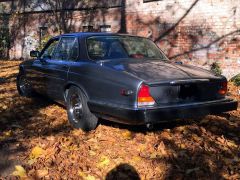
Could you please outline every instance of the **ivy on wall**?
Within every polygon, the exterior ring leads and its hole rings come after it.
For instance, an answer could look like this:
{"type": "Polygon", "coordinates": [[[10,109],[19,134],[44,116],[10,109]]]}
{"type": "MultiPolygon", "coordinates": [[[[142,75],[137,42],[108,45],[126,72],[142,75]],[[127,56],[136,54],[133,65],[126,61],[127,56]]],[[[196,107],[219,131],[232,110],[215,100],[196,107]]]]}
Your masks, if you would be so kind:
{"type": "MultiPolygon", "coordinates": [[[[5,59],[9,57],[9,53],[8,52],[10,47],[10,43],[9,26],[9,16],[5,14],[0,14],[0,57],[1,59],[5,59]]],[[[0,5],[0,12],[4,12],[4,9],[7,8],[3,5],[0,5]]]]}

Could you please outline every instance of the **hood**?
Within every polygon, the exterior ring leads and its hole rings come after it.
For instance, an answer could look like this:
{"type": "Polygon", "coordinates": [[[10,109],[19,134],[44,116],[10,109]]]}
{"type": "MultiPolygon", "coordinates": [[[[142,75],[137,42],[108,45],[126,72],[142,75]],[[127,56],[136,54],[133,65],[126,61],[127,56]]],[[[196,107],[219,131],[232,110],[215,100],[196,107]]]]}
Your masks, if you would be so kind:
{"type": "Polygon", "coordinates": [[[144,81],[149,82],[156,82],[169,80],[186,79],[220,79],[223,77],[219,76],[218,76],[211,72],[197,67],[185,65],[177,64],[173,62],[169,61],[155,60],[133,59],[127,59],[122,60],[114,60],[108,61],[103,63],[103,65],[114,69],[119,71],[123,71],[136,77],[144,81]]]}

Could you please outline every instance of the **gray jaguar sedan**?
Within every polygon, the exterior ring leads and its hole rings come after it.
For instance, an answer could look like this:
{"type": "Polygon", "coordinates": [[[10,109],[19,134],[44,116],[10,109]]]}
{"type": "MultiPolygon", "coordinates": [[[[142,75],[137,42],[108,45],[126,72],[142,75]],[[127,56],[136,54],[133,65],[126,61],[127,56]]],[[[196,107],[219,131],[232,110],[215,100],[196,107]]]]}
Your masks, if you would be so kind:
{"type": "Polygon", "coordinates": [[[212,72],[196,67],[170,61],[164,54],[151,40],[141,37],[123,34],[101,33],[75,33],[61,35],[50,39],[42,51],[31,51],[30,55],[36,59],[25,61],[20,64],[19,71],[17,78],[17,87],[20,95],[30,97],[36,93],[44,95],[60,103],[66,105],[69,121],[76,128],[80,128],[87,131],[97,128],[98,118],[103,118],[108,120],[128,124],[137,125],[146,124],[147,126],[176,119],[220,113],[237,109],[238,103],[226,96],[227,92],[227,79],[223,76],[217,75],[212,72]]]}

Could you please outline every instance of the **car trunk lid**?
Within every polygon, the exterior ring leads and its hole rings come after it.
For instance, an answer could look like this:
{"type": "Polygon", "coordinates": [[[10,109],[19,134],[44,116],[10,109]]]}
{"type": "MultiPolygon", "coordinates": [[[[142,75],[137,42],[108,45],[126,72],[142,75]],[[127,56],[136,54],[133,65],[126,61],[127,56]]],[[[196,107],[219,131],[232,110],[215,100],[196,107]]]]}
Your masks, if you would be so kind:
{"type": "Polygon", "coordinates": [[[123,71],[144,81],[150,83],[157,83],[165,81],[173,80],[194,79],[210,79],[208,78],[214,79],[218,79],[220,78],[213,73],[203,69],[192,66],[183,65],[174,63],[170,61],[165,61],[157,59],[157,60],[132,59],[121,59],[119,60],[111,60],[103,63],[105,67],[106,66],[117,70],[123,71]]]}

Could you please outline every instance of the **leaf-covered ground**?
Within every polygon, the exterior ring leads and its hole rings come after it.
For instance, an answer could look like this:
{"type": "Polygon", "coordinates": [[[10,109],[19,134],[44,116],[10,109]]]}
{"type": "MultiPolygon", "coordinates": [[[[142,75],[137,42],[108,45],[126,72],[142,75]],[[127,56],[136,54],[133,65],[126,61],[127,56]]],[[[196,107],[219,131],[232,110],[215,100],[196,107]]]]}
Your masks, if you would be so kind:
{"type": "MultiPolygon", "coordinates": [[[[240,179],[240,110],[229,113],[224,117],[214,116],[208,116],[201,121],[189,120],[185,120],[159,125],[152,131],[148,131],[143,127],[132,127],[101,121],[96,130],[88,133],[73,129],[68,123],[65,110],[64,108],[53,102],[42,97],[31,99],[20,97],[17,92],[15,84],[16,75],[18,71],[18,61],[0,61],[0,176],[2,179],[9,178],[13,179],[17,178],[36,179],[40,178],[49,179],[86,179],[90,180],[99,179],[197,179],[240,179]]],[[[230,85],[229,89],[232,97],[239,99],[238,88],[230,85]]]]}

